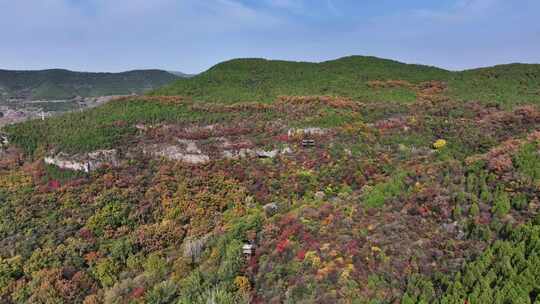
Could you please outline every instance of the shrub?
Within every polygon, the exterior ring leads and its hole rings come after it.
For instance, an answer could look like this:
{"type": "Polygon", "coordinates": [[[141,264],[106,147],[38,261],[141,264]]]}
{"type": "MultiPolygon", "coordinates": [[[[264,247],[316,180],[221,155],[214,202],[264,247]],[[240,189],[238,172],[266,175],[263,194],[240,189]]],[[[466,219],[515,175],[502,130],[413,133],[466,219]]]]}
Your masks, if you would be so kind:
{"type": "Polygon", "coordinates": [[[514,164],[519,172],[535,181],[540,180],[540,155],[538,152],[538,145],[535,143],[530,143],[524,145],[514,159],[514,164]]]}
{"type": "Polygon", "coordinates": [[[239,291],[243,294],[248,294],[251,289],[251,285],[248,278],[244,276],[237,276],[234,281],[235,284],[239,291]]]}
{"type": "Polygon", "coordinates": [[[433,144],[433,148],[438,149],[436,150],[441,150],[447,145],[447,141],[443,139],[440,139],[436,140],[433,144]]]}
{"type": "Polygon", "coordinates": [[[181,242],[185,233],[183,229],[173,221],[162,221],[164,222],[147,225],[140,225],[137,231],[137,244],[139,244],[145,252],[151,252],[165,249],[170,246],[178,246],[181,242]]]}
{"type": "Polygon", "coordinates": [[[497,190],[496,195],[494,202],[494,206],[492,208],[492,213],[496,214],[497,216],[501,217],[505,215],[510,211],[511,207],[510,199],[509,198],[507,193],[502,190],[497,190]]]}
{"type": "Polygon", "coordinates": [[[125,264],[128,258],[134,251],[132,242],[129,238],[123,237],[125,238],[116,239],[106,246],[109,253],[110,257],[119,262],[125,264]]]}
{"type": "Polygon", "coordinates": [[[397,196],[402,195],[406,188],[405,179],[408,173],[400,172],[397,173],[387,182],[375,185],[373,188],[363,195],[363,204],[368,208],[378,208],[383,206],[386,201],[397,196]]]}
{"type": "Polygon", "coordinates": [[[321,259],[317,254],[317,252],[313,251],[307,251],[304,258],[304,263],[307,263],[313,267],[316,268],[320,267],[321,263],[321,259]]]}
{"type": "Polygon", "coordinates": [[[236,295],[228,291],[222,287],[217,287],[210,290],[205,293],[201,298],[201,303],[211,303],[232,304],[237,304],[246,303],[246,301],[237,297],[236,295]]]}
{"type": "Polygon", "coordinates": [[[196,303],[196,301],[203,293],[206,288],[208,288],[208,284],[205,283],[205,279],[203,273],[197,269],[190,273],[190,275],[185,278],[180,282],[181,287],[181,296],[178,303],[196,303]]]}
{"type": "Polygon", "coordinates": [[[152,290],[147,293],[145,297],[146,303],[151,304],[164,304],[173,303],[173,301],[177,296],[178,287],[177,284],[171,281],[167,280],[155,285],[152,290]]]}
{"type": "Polygon", "coordinates": [[[128,224],[128,220],[129,210],[127,205],[119,202],[109,202],[95,214],[88,219],[86,226],[96,234],[100,235],[107,229],[113,229],[128,224]]]}
{"type": "Polygon", "coordinates": [[[111,258],[106,258],[99,260],[92,270],[92,273],[96,280],[100,282],[103,287],[109,287],[113,286],[118,279],[118,275],[121,268],[119,264],[111,258]]]}
{"type": "Polygon", "coordinates": [[[238,240],[233,240],[224,248],[224,252],[222,253],[220,266],[217,272],[218,277],[222,280],[233,281],[239,271],[244,261],[242,250],[243,243],[238,240]]]}
{"type": "Polygon", "coordinates": [[[516,209],[517,210],[522,210],[526,208],[528,203],[528,199],[526,194],[524,193],[517,193],[512,199],[512,207],[516,209]]]}
{"type": "Polygon", "coordinates": [[[480,185],[480,198],[481,202],[486,203],[490,203],[492,200],[493,199],[491,190],[489,188],[485,182],[484,180],[480,185]]]}
{"type": "Polygon", "coordinates": [[[457,205],[453,207],[452,214],[453,219],[457,221],[458,220],[461,218],[462,214],[462,210],[461,206],[457,205]]]}
{"type": "Polygon", "coordinates": [[[51,248],[47,247],[45,248],[39,248],[33,251],[32,255],[30,257],[24,264],[24,270],[25,274],[30,275],[35,272],[47,268],[60,267],[61,263],[60,258],[51,248]]]}
{"type": "Polygon", "coordinates": [[[409,279],[407,286],[407,291],[403,297],[401,303],[404,304],[420,303],[425,304],[432,303],[435,299],[435,290],[432,282],[427,278],[420,275],[412,275],[409,279]]]}
{"type": "Polygon", "coordinates": [[[64,170],[57,167],[57,166],[46,164],[45,167],[46,177],[48,181],[65,183],[66,182],[79,178],[86,177],[86,174],[79,171],[68,170],[64,170]]]}
{"type": "Polygon", "coordinates": [[[157,279],[162,278],[166,275],[168,271],[168,267],[167,262],[159,253],[153,253],[148,256],[143,266],[146,273],[149,277],[155,278],[157,279]]]}
{"type": "Polygon", "coordinates": [[[23,275],[22,258],[19,256],[8,259],[2,259],[0,256],[0,295],[2,294],[4,289],[11,283],[15,280],[19,278],[23,275]]]}
{"type": "Polygon", "coordinates": [[[479,215],[480,211],[478,203],[474,202],[473,203],[470,208],[469,212],[470,216],[475,217],[479,215]]]}
{"type": "Polygon", "coordinates": [[[145,275],[140,275],[134,278],[127,278],[114,284],[112,288],[106,290],[103,296],[104,304],[110,304],[125,303],[129,300],[137,300],[143,297],[147,284],[145,275]]]}

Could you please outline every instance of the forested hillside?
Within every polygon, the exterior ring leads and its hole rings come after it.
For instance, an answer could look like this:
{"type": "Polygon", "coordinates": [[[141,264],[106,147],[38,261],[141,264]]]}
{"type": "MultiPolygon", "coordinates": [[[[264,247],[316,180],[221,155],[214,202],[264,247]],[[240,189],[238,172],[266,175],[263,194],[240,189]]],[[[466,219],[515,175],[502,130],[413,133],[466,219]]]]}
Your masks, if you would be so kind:
{"type": "Polygon", "coordinates": [[[193,78],[176,82],[147,96],[123,98],[85,111],[5,127],[0,143],[0,299],[2,303],[380,303],[498,304],[515,303],[540,303],[540,97],[536,93],[540,85],[536,65],[508,65],[459,73],[371,58],[354,57],[318,64],[241,60],[225,63],[193,78]],[[156,96],[181,93],[186,96],[156,96]]]}
{"type": "Polygon", "coordinates": [[[171,82],[179,77],[168,72],[157,70],[142,70],[119,73],[93,73],[75,72],[56,69],[54,70],[30,71],[20,71],[0,70],[0,100],[12,98],[30,100],[42,99],[40,100],[69,99],[77,96],[88,97],[114,95],[128,95],[134,93],[139,94],[149,90],[155,89],[171,82]]]}
{"type": "Polygon", "coordinates": [[[459,100],[497,101],[502,104],[520,102],[528,102],[538,100],[540,96],[540,65],[513,64],[458,72],[453,72],[433,67],[407,64],[374,57],[353,56],[320,63],[273,61],[261,59],[238,59],[218,64],[209,70],[189,79],[180,79],[169,85],[152,92],[152,95],[176,95],[189,96],[196,100],[230,102],[271,101],[281,95],[326,95],[347,97],[362,101],[390,101],[411,102],[420,96],[416,86],[422,82],[431,81],[442,81],[448,89],[444,95],[459,100]]]}

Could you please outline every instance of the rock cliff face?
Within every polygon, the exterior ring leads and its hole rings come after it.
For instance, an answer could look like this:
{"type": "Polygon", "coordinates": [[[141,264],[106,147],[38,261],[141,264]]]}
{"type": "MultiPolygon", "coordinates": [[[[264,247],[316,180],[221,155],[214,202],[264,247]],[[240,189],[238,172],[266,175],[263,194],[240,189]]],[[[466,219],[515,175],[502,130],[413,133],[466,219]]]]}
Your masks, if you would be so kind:
{"type": "Polygon", "coordinates": [[[271,158],[274,158],[281,154],[288,154],[294,152],[288,147],[281,149],[268,150],[244,148],[238,149],[229,148],[225,149],[222,144],[223,152],[216,154],[212,154],[203,152],[200,147],[203,145],[203,141],[179,139],[176,144],[155,144],[144,148],[143,151],[146,154],[152,155],[156,157],[162,157],[174,161],[180,161],[191,164],[203,164],[215,160],[225,158],[230,159],[234,159],[246,157],[271,158]]]}
{"type": "Polygon", "coordinates": [[[210,157],[202,152],[198,147],[196,142],[191,140],[178,140],[178,145],[153,145],[149,147],[144,149],[144,153],[150,154],[157,157],[163,157],[172,160],[181,161],[192,164],[200,164],[205,163],[210,161],[210,157]]]}
{"type": "Polygon", "coordinates": [[[310,128],[298,129],[289,129],[288,131],[288,135],[289,137],[300,136],[320,136],[324,135],[328,133],[328,130],[316,127],[308,127],[310,128]]]}
{"type": "Polygon", "coordinates": [[[118,163],[117,150],[100,150],[83,155],[69,155],[65,153],[59,153],[53,156],[44,157],[44,162],[47,164],[54,165],[62,169],[78,171],[88,173],[97,169],[102,166],[107,165],[116,166],[118,163]]]}
{"type": "MultiPolygon", "coordinates": [[[[167,125],[148,126],[143,124],[134,125],[142,139],[139,144],[134,146],[131,152],[140,152],[155,158],[162,158],[172,161],[179,161],[194,165],[203,164],[222,159],[236,159],[249,157],[260,158],[275,158],[282,155],[290,155],[298,152],[298,146],[294,149],[288,143],[274,144],[273,148],[263,147],[242,136],[225,135],[218,125],[178,127],[167,125]],[[157,140],[149,134],[162,134],[157,138],[170,138],[165,141],[157,140]]],[[[51,155],[44,159],[45,163],[53,165],[63,169],[86,172],[90,172],[104,165],[115,165],[118,161],[117,150],[100,150],[86,154],[69,155],[62,152],[51,155]]],[[[287,138],[295,140],[306,137],[318,137],[329,134],[330,130],[312,127],[303,129],[287,129],[283,131],[287,138]]]]}

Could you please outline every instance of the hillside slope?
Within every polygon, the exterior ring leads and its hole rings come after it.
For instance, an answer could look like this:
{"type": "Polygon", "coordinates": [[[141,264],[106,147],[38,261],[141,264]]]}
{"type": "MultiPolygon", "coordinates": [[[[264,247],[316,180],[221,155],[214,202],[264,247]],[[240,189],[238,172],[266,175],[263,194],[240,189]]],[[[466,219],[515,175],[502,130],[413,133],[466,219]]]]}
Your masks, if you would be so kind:
{"type": "Polygon", "coordinates": [[[151,95],[179,95],[192,97],[197,100],[221,102],[270,101],[281,95],[326,95],[348,97],[363,101],[399,101],[408,102],[416,100],[418,93],[399,82],[405,81],[416,85],[429,81],[440,81],[448,85],[447,96],[460,99],[505,102],[519,102],[540,100],[540,65],[510,65],[459,72],[452,72],[433,67],[407,64],[374,57],[353,56],[320,63],[278,61],[259,59],[237,59],[218,64],[207,71],[189,79],[181,79],[169,85],[152,92],[151,95]],[[395,81],[382,89],[369,84],[374,81],[395,81]]]}
{"type": "Polygon", "coordinates": [[[4,303],[356,303],[511,303],[535,303],[538,299],[540,252],[539,240],[540,108],[529,105],[503,111],[499,105],[443,100],[436,102],[421,100],[405,104],[391,102],[365,103],[326,97],[283,97],[273,103],[249,103],[229,105],[196,102],[174,97],[140,97],[114,101],[87,111],[10,126],[5,129],[12,144],[0,151],[0,302],[4,303]],[[84,162],[92,155],[112,155],[87,173],[64,170],[40,160],[45,156],[90,169],[84,162]],[[243,253],[245,244],[256,246],[249,255],[243,253]]]}
{"type": "MultiPolygon", "coordinates": [[[[329,63],[329,70],[348,76],[357,73],[351,62],[367,61],[365,94],[390,100],[368,101],[326,96],[282,96],[275,99],[229,104],[176,96],[144,96],[123,98],[83,111],[6,126],[0,134],[0,303],[33,303],[134,304],[153,303],[194,304],[279,303],[382,303],[387,304],[540,303],[540,106],[527,93],[536,88],[536,65],[506,65],[457,73],[366,58],[348,58],[329,63]]],[[[321,85],[321,64],[266,62],[264,70],[251,76],[275,76],[262,82],[266,88],[296,90],[280,78],[297,79],[304,73],[309,81],[300,82],[297,90],[303,94],[321,85]]],[[[239,60],[237,74],[219,65],[203,77],[219,74],[242,95],[236,101],[257,95],[241,84],[254,62],[239,60]]],[[[206,91],[201,78],[190,83],[200,85],[202,99],[226,85],[209,83],[206,91]]],[[[348,88],[335,81],[333,89],[348,88]]]]}
{"type": "Polygon", "coordinates": [[[138,94],[167,84],[177,79],[177,76],[167,72],[159,70],[139,70],[120,73],[97,73],[75,72],[65,70],[55,69],[53,70],[31,71],[20,71],[0,70],[0,99],[16,98],[19,99],[41,99],[45,100],[58,99],[68,99],[76,96],[87,97],[113,95],[128,95],[134,93],[138,94]]]}

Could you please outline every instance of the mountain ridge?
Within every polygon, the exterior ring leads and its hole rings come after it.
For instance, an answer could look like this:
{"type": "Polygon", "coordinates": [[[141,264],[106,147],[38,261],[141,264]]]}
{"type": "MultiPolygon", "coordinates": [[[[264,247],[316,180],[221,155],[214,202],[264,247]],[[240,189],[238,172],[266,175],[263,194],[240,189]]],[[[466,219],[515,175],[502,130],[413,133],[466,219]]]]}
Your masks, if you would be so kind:
{"type": "Polygon", "coordinates": [[[436,65],[413,62],[407,62],[383,57],[362,55],[349,55],[332,59],[320,61],[293,60],[275,59],[270,59],[262,57],[242,57],[229,59],[215,64],[198,74],[185,74],[195,76],[206,72],[218,66],[238,61],[245,61],[243,60],[252,61],[279,62],[294,63],[304,63],[318,65],[348,60],[349,59],[364,59],[381,60],[379,61],[412,66],[416,66],[433,68],[452,73],[456,73],[488,69],[509,66],[540,66],[540,63],[527,63],[518,61],[514,62],[503,63],[492,65],[474,67],[462,69],[448,69],[436,65]]]}
{"type": "Polygon", "coordinates": [[[446,96],[462,100],[470,100],[493,101],[503,103],[512,102],[525,96],[525,101],[536,101],[538,97],[523,91],[523,82],[533,93],[540,90],[540,64],[506,64],[461,71],[451,71],[432,66],[402,63],[398,61],[369,56],[350,56],[318,63],[297,61],[271,60],[256,58],[232,59],[215,65],[206,71],[188,79],[179,79],[158,89],[151,91],[148,95],[182,95],[200,101],[210,101],[230,103],[238,102],[259,101],[269,102],[281,95],[326,95],[346,97],[362,101],[370,100],[408,102],[415,100],[417,94],[403,88],[395,87],[383,90],[374,90],[369,86],[369,81],[385,81],[394,80],[405,81],[415,84],[431,81],[445,82],[448,86],[446,96]],[[493,91],[493,87],[505,89],[493,91]]]}
{"type": "Polygon", "coordinates": [[[165,71],[155,69],[143,70],[135,70],[118,73],[102,72],[79,72],[62,69],[28,70],[8,70],[0,69],[0,100],[15,99],[30,100],[43,99],[47,100],[52,99],[68,99],[76,96],[87,97],[92,97],[110,95],[118,95],[139,94],[166,84],[178,78],[178,76],[165,71]]]}

